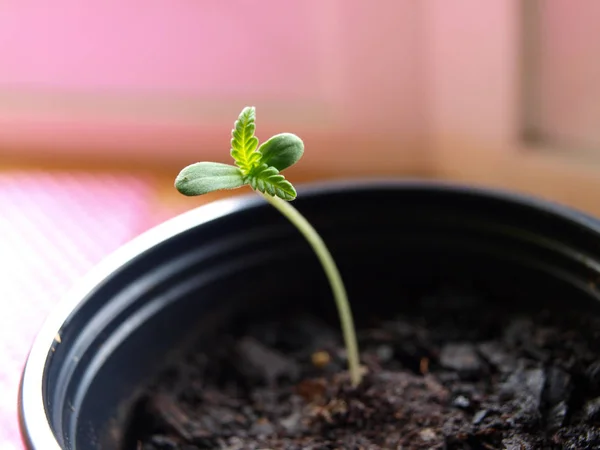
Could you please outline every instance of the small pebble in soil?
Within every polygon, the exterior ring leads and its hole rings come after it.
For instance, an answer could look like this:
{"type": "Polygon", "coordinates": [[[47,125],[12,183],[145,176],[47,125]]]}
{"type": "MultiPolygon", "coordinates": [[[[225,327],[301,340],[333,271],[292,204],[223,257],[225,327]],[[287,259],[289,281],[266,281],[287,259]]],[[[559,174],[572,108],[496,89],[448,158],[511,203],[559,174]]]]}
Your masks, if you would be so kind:
{"type": "Polygon", "coordinates": [[[585,374],[589,381],[591,385],[594,389],[600,389],[600,360],[595,361],[588,366],[585,372],[585,374]]]}
{"type": "Polygon", "coordinates": [[[500,392],[501,396],[507,400],[510,400],[516,411],[513,419],[516,424],[527,426],[533,426],[537,424],[542,420],[540,409],[542,400],[542,394],[545,382],[545,375],[543,369],[539,368],[531,369],[518,368],[508,379],[503,385],[500,392]]]}
{"type": "Polygon", "coordinates": [[[312,352],[311,358],[312,364],[316,367],[321,369],[328,365],[331,361],[331,357],[328,352],[324,351],[318,351],[313,353],[312,352]]]}
{"type": "Polygon", "coordinates": [[[287,377],[292,380],[297,380],[299,373],[299,368],[296,362],[271,348],[266,347],[257,340],[249,337],[245,337],[238,342],[237,349],[239,361],[239,365],[247,376],[257,376],[268,384],[273,384],[279,377],[287,377]]]}
{"type": "Polygon", "coordinates": [[[503,373],[508,373],[515,370],[517,363],[516,358],[512,355],[504,348],[496,342],[483,342],[477,346],[479,354],[496,370],[503,373]]]}
{"type": "Polygon", "coordinates": [[[456,371],[460,376],[468,378],[478,375],[484,368],[483,363],[476,350],[474,345],[469,343],[449,343],[443,347],[440,353],[439,360],[440,363],[444,368],[456,371]]]}
{"type": "Polygon", "coordinates": [[[466,397],[462,395],[458,395],[460,396],[455,397],[452,403],[452,405],[458,408],[465,409],[469,409],[471,405],[471,404],[470,400],[466,397]]]}
{"type": "Polygon", "coordinates": [[[555,405],[559,403],[568,401],[571,393],[571,376],[566,372],[560,368],[551,365],[546,371],[545,378],[546,376],[546,384],[544,390],[544,400],[550,405],[555,405]]]}
{"type": "Polygon", "coordinates": [[[550,430],[558,429],[564,424],[568,411],[568,407],[565,401],[561,401],[550,408],[547,414],[546,421],[546,428],[550,430]]]}
{"type": "Polygon", "coordinates": [[[430,428],[425,428],[419,432],[419,436],[421,440],[425,442],[429,442],[434,441],[437,437],[436,431],[434,429],[430,428]]]}
{"type": "Polygon", "coordinates": [[[587,402],[584,407],[584,411],[586,419],[589,423],[600,422],[600,396],[587,402]]]}
{"type": "Polygon", "coordinates": [[[473,417],[472,421],[473,425],[477,425],[481,424],[483,420],[484,420],[488,413],[488,410],[484,409],[479,411],[473,416],[473,417]]]}

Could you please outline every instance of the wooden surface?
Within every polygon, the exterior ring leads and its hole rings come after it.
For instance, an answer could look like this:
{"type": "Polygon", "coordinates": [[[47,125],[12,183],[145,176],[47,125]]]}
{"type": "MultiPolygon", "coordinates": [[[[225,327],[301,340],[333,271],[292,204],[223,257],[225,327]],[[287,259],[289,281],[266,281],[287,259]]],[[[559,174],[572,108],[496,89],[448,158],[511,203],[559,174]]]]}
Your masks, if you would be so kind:
{"type": "MultiPolygon", "coordinates": [[[[415,165],[411,162],[398,163],[394,168],[383,167],[379,170],[366,170],[363,174],[358,168],[351,170],[293,168],[285,173],[295,184],[367,176],[371,178],[388,177],[419,178],[450,181],[486,187],[495,187],[527,193],[568,205],[600,217],[600,166],[584,158],[567,157],[563,154],[557,154],[529,151],[518,153],[510,151],[480,151],[484,143],[473,140],[458,139],[454,142],[445,141],[443,150],[426,164],[415,165]]],[[[228,196],[242,194],[244,190],[220,192],[190,199],[179,194],[172,185],[180,167],[173,166],[163,167],[104,163],[86,164],[82,162],[52,162],[48,160],[0,161],[0,173],[13,170],[26,171],[46,171],[52,173],[70,172],[121,175],[127,174],[148,179],[156,209],[170,208],[176,210],[182,210],[228,196]]]]}

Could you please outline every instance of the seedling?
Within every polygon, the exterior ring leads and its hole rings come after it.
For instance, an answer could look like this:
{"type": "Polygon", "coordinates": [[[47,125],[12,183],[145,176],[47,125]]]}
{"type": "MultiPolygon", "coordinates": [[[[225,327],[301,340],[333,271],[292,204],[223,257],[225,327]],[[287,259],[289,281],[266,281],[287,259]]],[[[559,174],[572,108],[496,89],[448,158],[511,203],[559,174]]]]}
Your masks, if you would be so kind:
{"type": "Polygon", "coordinates": [[[337,267],[323,240],[303,215],[289,202],[295,199],[297,195],[295,188],[280,172],[296,163],[303,156],[304,148],[303,141],[296,135],[289,133],[277,134],[261,144],[255,135],[255,125],[256,113],[254,107],[245,107],[240,114],[232,130],[231,155],[235,161],[235,165],[213,162],[197,162],[182,169],[175,181],[175,187],[181,193],[187,196],[196,196],[219,190],[238,188],[247,185],[262,196],[291,222],[309,242],[321,263],[331,286],[338,311],[347,353],[348,366],[352,384],[356,386],[360,383],[362,376],[359,364],[358,348],[352,315],[345,288],[337,267]]]}

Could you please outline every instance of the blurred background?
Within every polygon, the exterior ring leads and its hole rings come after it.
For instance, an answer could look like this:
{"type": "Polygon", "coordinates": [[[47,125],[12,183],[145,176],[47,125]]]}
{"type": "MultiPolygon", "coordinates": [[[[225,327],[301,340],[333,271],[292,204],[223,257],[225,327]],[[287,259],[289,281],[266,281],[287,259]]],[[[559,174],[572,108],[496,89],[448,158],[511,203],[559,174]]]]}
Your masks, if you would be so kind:
{"type": "Polygon", "coordinates": [[[173,179],[183,166],[199,160],[229,161],[229,133],[239,111],[248,104],[257,107],[257,134],[262,141],[277,132],[290,131],[304,138],[306,155],[288,174],[295,182],[359,176],[421,177],[512,189],[555,200],[600,216],[600,2],[593,0],[380,0],[373,2],[354,0],[229,0],[106,0],[94,3],[71,0],[55,0],[51,6],[37,0],[0,0],[0,311],[0,450],[20,449],[15,413],[18,377],[29,346],[43,319],[69,287],[101,258],[144,230],[185,210],[225,195],[220,193],[190,200],[174,192],[173,179]]]}

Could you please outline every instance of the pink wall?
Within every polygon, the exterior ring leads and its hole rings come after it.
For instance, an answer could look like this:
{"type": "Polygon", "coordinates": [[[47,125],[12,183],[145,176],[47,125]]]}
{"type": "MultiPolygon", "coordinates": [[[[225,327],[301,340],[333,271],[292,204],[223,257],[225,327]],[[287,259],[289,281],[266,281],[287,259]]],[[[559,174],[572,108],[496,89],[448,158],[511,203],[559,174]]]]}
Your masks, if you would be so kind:
{"type": "Polygon", "coordinates": [[[307,135],[346,135],[375,133],[401,144],[415,141],[421,133],[419,90],[420,76],[415,52],[418,35],[418,4],[408,0],[380,0],[375,4],[356,0],[231,0],[106,0],[93,4],[75,0],[57,0],[47,5],[37,0],[0,0],[0,153],[44,152],[53,154],[98,153],[114,156],[161,155],[170,142],[169,157],[189,157],[213,130],[228,130],[235,115],[246,103],[257,106],[262,123],[296,130],[307,135]]]}
{"type": "Polygon", "coordinates": [[[314,14],[315,2],[283,2],[274,0],[226,2],[184,0],[180,1],[156,0],[135,1],[107,0],[92,3],[75,0],[59,0],[46,5],[42,2],[29,0],[5,0],[0,3],[0,85],[5,89],[14,86],[19,89],[101,90],[135,92],[177,92],[208,96],[247,94],[264,91],[272,95],[282,95],[290,91],[295,95],[309,95],[318,85],[319,55],[312,50],[319,45],[318,24],[314,14]],[[301,70],[289,70],[294,66],[301,70]]]}
{"type": "Polygon", "coordinates": [[[600,2],[591,0],[576,2],[565,0],[554,0],[539,8],[541,13],[538,22],[537,58],[532,63],[531,99],[529,124],[548,144],[562,147],[594,150],[600,148],[600,2]]]}

